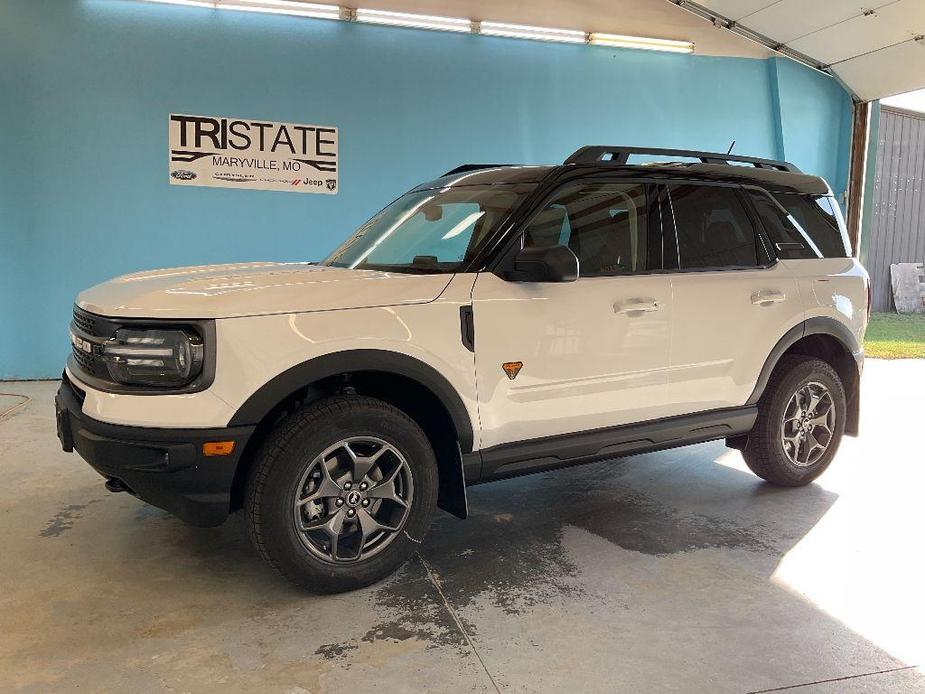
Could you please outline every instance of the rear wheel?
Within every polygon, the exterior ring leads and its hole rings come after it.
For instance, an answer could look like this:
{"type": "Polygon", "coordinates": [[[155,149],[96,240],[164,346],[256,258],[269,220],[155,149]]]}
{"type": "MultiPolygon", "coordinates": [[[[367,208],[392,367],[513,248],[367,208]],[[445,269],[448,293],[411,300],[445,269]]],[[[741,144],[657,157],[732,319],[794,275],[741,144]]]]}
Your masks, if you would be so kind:
{"type": "Polygon", "coordinates": [[[410,557],[427,530],[436,504],[437,486],[436,462],[430,444],[418,425],[397,408],[369,397],[337,396],[303,407],[281,422],[263,447],[248,483],[246,509],[252,542],[265,559],[284,576],[302,586],[318,592],[338,592],[369,585],[389,575],[410,557]]]}
{"type": "Polygon", "coordinates": [[[742,452],[746,463],[755,474],[772,483],[785,486],[801,486],[809,483],[821,475],[834,458],[844,431],[847,411],[844,388],[835,370],[827,362],[805,355],[788,355],[781,359],[759,403],[759,415],[742,452]]]}

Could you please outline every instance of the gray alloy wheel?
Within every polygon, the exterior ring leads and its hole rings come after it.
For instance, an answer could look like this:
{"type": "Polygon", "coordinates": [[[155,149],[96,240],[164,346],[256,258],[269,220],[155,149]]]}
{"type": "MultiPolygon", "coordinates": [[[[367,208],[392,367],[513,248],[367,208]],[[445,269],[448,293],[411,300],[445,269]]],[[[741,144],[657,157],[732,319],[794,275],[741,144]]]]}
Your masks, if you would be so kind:
{"type": "Polygon", "coordinates": [[[246,485],[244,507],[252,543],[265,560],[283,576],[314,592],[341,592],[367,586],[388,576],[413,556],[423,540],[436,507],[438,492],[438,466],[430,441],[416,422],[395,406],[372,397],[355,394],[339,394],[301,405],[275,424],[257,451],[246,485]]]}
{"type": "Polygon", "coordinates": [[[394,540],[406,521],[413,501],[414,489],[411,469],[402,453],[394,446],[382,439],[368,436],[354,436],[339,441],[327,448],[308,465],[297,486],[294,502],[294,521],[300,539],[308,550],[323,561],[333,563],[354,562],[369,558],[384,549],[394,540]]]}
{"type": "Polygon", "coordinates": [[[813,465],[824,455],[834,438],[836,411],[831,394],[825,385],[817,381],[802,384],[791,397],[785,409],[781,424],[781,441],[784,451],[791,463],[799,467],[808,467],[813,465]]]}
{"type": "Polygon", "coordinates": [[[758,404],[758,415],[741,451],[745,462],[756,475],[772,483],[784,486],[801,486],[810,483],[826,470],[837,452],[847,418],[847,405],[844,387],[838,374],[830,363],[809,355],[794,354],[781,357],[758,404]]]}

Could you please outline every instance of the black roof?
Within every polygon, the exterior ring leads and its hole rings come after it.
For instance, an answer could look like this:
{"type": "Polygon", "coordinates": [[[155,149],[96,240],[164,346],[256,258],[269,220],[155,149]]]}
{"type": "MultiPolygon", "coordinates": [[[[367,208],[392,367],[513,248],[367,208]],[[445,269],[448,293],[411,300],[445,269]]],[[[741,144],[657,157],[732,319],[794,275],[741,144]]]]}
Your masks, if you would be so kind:
{"type": "Polygon", "coordinates": [[[618,174],[622,177],[646,179],[680,179],[708,182],[730,182],[746,185],[756,185],[772,192],[789,192],[818,195],[832,194],[830,188],[822,178],[802,173],[793,165],[787,162],[734,155],[695,151],[624,147],[593,146],[580,148],[562,164],[538,166],[491,164],[465,164],[430,182],[418,186],[415,190],[450,186],[537,183],[549,177],[571,178],[577,175],[618,174]],[[660,157],[678,157],[700,159],[696,162],[626,163],[630,154],[649,154],[660,157]]]}

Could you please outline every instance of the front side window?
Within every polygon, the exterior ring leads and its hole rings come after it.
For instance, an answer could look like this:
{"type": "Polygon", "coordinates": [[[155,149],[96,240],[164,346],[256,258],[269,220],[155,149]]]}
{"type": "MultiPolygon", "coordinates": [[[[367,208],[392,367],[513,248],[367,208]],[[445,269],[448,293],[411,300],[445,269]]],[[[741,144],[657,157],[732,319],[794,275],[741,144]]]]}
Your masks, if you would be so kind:
{"type": "Polygon", "coordinates": [[[529,192],[530,187],[497,185],[493,186],[467,186],[411,192],[396,200],[363,225],[321,264],[330,266],[412,273],[453,273],[473,257],[477,248],[511,213],[529,192]]]}
{"type": "Polygon", "coordinates": [[[563,189],[528,225],[524,234],[524,247],[568,246],[578,258],[580,277],[639,273],[653,268],[655,260],[649,261],[650,245],[654,253],[655,242],[651,243],[648,221],[646,186],[641,184],[588,183],[563,189]]]}
{"type": "Polygon", "coordinates": [[[734,189],[729,187],[680,184],[671,184],[669,188],[670,204],[674,217],[678,243],[678,260],[681,269],[740,267],[753,267],[759,265],[756,233],[751,222],[734,189]]]}

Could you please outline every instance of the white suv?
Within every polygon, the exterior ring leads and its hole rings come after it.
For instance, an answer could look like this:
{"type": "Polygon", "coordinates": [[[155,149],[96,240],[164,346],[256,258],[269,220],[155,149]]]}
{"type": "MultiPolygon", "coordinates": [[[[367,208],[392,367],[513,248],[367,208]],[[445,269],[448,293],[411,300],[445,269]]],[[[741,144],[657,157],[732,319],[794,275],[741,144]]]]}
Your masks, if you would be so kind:
{"type": "Polygon", "coordinates": [[[321,263],[254,263],[158,270],[123,276],[80,293],[71,326],[72,351],[57,399],[59,436],[66,452],[74,449],[105,477],[110,491],[127,491],[196,525],[215,525],[243,506],[255,547],[283,575],[315,591],[338,591],[369,584],[397,569],[423,540],[436,506],[465,518],[467,484],[724,437],[761,478],[780,485],[806,485],[829,466],[843,434],[857,434],[862,343],[869,303],[867,274],[850,253],[840,211],[826,183],[783,162],[700,152],[586,146],[559,166],[464,165],[403,195],[371,219],[321,263]],[[630,154],[696,161],[629,165],[630,154]]]}

